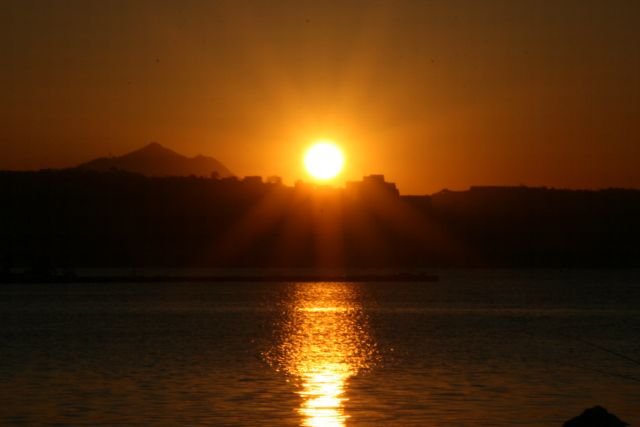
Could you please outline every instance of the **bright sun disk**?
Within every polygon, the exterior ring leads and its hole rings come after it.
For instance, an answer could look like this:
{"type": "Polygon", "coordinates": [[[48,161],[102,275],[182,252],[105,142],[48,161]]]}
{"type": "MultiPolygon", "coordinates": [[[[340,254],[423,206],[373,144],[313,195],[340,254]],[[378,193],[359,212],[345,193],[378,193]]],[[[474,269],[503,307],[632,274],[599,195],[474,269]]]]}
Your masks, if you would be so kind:
{"type": "Polygon", "coordinates": [[[304,158],[304,164],[309,174],[315,178],[321,180],[327,180],[335,177],[341,172],[344,164],[344,156],[340,148],[334,143],[330,141],[320,141],[313,144],[306,152],[304,158]]]}

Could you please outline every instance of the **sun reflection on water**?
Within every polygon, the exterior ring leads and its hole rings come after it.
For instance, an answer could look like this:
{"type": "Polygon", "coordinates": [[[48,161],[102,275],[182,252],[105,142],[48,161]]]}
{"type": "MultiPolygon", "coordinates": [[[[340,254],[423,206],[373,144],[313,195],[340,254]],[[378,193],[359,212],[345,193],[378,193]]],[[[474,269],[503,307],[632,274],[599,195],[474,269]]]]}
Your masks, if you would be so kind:
{"type": "Polygon", "coordinates": [[[366,323],[358,298],[356,286],[348,283],[301,283],[296,285],[286,308],[286,317],[282,325],[280,345],[269,355],[278,368],[295,378],[302,401],[297,411],[303,417],[302,425],[313,427],[330,427],[345,426],[348,419],[345,409],[347,399],[347,380],[361,370],[370,367],[375,357],[375,347],[367,332],[366,323]]]}

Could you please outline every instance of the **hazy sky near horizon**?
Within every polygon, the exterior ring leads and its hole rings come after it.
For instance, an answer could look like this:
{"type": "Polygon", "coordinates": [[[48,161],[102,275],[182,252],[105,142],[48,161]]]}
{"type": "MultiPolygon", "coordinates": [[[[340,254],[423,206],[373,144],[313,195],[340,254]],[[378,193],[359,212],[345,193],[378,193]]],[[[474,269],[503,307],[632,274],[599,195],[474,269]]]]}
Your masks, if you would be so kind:
{"type": "Polygon", "coordinates": [[[281,175],[288,184],[304,176],[301,159],[303,150],[314,138],[332,138],[344,147],[348,165],[340,181],[380,172],[399,185],[402,192],[417,194],[478,184],[541,185],[560,187],[640,187],[640,1],[632,1],[391,0],[387,1],[294,1],[274,0],[192,1],[4,0],[0,6],[0,91],[0,169],[25,169],[69,166],[95,157],[122,154],[154,141],[187,155],[213,155],[239,175],[281,175]]]}

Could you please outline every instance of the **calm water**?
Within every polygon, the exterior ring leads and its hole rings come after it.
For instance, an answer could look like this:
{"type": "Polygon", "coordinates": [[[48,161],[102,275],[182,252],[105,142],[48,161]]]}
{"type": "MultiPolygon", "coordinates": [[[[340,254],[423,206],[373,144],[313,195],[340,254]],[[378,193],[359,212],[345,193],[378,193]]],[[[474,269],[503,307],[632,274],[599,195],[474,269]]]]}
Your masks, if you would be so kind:
{"type": "Polygon", "coordinates": [[[114,425],[291,425],[324,426],[394,425],[401,426],[503,425],[556,426],[590,406],[601,403],[629,423],[640,425],[640,366],[596,346],[640,360],[640,272],[471,271],[442,273],[439,283],[290,283],[62,285],[0,286],[0,424],[114,425]]]}

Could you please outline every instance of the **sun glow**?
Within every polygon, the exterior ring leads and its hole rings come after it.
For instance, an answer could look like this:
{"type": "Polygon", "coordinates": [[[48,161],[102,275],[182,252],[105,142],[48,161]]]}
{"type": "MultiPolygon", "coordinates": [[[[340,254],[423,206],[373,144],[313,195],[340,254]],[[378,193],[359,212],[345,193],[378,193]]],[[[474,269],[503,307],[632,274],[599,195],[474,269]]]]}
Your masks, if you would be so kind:
{"type": "Polygon", "coordinates": [[[304,158],[304,164],[307,171],[313,178],[320,180],[328,180],[334,178],[342,171],[344,164],[344,156],[342,151],[333,141],[318,141],[311,146],[306,152],[304,158]]]}

